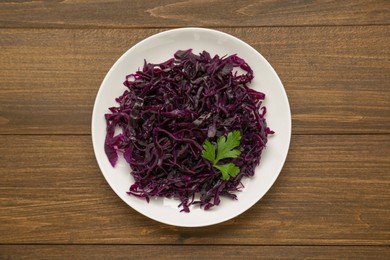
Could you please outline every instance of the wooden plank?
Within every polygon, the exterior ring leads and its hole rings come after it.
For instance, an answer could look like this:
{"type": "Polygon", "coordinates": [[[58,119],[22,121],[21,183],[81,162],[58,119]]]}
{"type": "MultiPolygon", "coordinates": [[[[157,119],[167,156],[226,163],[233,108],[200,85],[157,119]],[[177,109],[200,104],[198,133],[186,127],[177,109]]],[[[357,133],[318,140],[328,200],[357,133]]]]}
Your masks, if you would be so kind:
{"type": "Polygon", "coordinates": [[[201,259],[205,257],[215,259],[235,259],[239,258],[252,259],[365,259],[388,259],[390,256],[390,248],[377,246],[364,247],[350,246],[214,246],[172,246],[150,245],[45,245],[0,245],[0,257],[7,259],[62,259],[66,258],[79,259],[84,259],[87,257],[93,259],[155,259],[201,259]]]}
{"type": "MultiPolygon", "coordinates": [[[[373,133],[390,133],[390,49],[388,45],[390,34],[389,26],[372,26],[370,27],[310,27],[272,28],[239,28],[222,30],[245,40],[259,51],[269,60],[281,77],[289,96],[293,117],[293,132],[300,134],[373,133]]],[[[0,36],[0,134],[90,134],[90,124],[93,102],[104,75],[119,56],[138,41],[161,30],[151,29],[120,30],[116,29],[98,30],[26,30],[2,29],[0,36]]]]}
{"type": "Polygon", "coordinates": [[[36,28],[42,27],[65,28],[118,27],[123,28],[146,27],[164,27],[197,26],[209,27],[222,26],[286,26],[309,25],[356,25],[389,24],[390,16],[390,7],[388,1],[383,0],[359,1],[350,0],[346,1],[285,1],[281,0],[263,1],[247,0],[238,2],[229,0],[206,1],[202,0],[192,1],[148,1],[136,0],[131,2],[121,1],[2,1],[0,5],[0,27],[29,27],[36,28]]]}
{"type": "Polygon", "coordinates": [[[390,135],[330,135],[294,135],[289,156],[281,174],[275,184],[263,199],[245,213],[234,219],[221,224],[202,228],[179,228],[158,223],[139,214],[122,202],[109,187],[99,170],[92,152],[90,136],[23,136],[1,135],[0,140],[0,231],[0,243],[58,243],[77,244],[81,243],[116,244],[202,244],[289,245],[390,245],[390,135]]]}

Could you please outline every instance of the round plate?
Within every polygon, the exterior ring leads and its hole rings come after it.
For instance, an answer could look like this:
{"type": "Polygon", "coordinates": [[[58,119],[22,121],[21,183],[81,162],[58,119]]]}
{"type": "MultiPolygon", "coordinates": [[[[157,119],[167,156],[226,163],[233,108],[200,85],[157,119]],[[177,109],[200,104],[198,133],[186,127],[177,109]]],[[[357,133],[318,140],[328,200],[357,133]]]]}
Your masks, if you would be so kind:
{"type": "Polygon", "coordinates": [[[92,118],[92,138],[94,150],[99,166],[105,178],[111,187],[120,198],[138,212],[154,220],[171,225],[187,227],[198,227],[216,224],[234,218],[248,209],[261,199],[274,183],[282,168],[288,152],[291,134],[291,115],[288,99],[283,86],[277,74],[267,60],[252,47],[243,41],[228,34],[214,30],[198,28],[182,28],[162,32],[143,40],[131,48],[119,58],[107,74],[99,90],[95,101],[92,118]],[[177,50],[191,49],[196,54],[204,50],[208,51],[212,56],[216,54],[220,56],[235,54],[246,60],[253,70],[254,76],[251,87],[266,94],[265,102],[263,103],[267,108],[266,120],[269,127],[276,132],[273,136],[269,136],[267,146],[263,151],[260,166],[258,166],[254,177],[243,179],[244,188],[237,195],[239,200],[232,200],[228,198],[221,198],[221,203],[206,212],[198,206],[192,206],[190,213],[180,212],[178,200],[162,198],[151,198],[150,202],[125,194],[134,181],[130,173],[130,168],[121,155],[115,168],[111,166],[104,152],[104,144],[106,132],[106,123],[103,115],[108,112],[108,108],[116,105],[115,98],[121,95],[125,89],[123,82],[126,75],[134,72],[143,66],[144,59],[152,63],[160,63],[172,57],[177,50]]]}

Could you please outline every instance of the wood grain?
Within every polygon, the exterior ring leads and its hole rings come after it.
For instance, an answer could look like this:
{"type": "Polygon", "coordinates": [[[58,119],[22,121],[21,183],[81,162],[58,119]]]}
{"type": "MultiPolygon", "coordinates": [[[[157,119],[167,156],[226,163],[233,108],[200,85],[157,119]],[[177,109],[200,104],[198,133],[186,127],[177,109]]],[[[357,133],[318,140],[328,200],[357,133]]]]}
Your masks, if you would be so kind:
{"type": "Polygon", "coordinates": [[[390,247],[373,246],[369,247],[345,246],[185,246],[137,245],[117,245],[113,246],[101,245],[23,245],[19,246],[13,245],[0,245],[0,257],[8,259],[62,259],[66,258],[79,259],[85,259],[87,255],[91,259],[184,259],[201,259],[205,257],[216,259],[235,259],[239,258],[252,259],[365,259],[376,259],[374,260],[387,259],[390,257],[390,247]]]}
{"type": "Polygon", "coordinates": [[[298,0],[294,1],[274,0],[259,1],[203,0],[131,0],[64,0],[50,1],[2,0],[0,7],[0,259],[125,259],[129,258],[160,259],[390,259],[390,1],[382,0],[298,0]],[[105,75],[114,62],[128,49],[141,40],[158,32],[177,27],[208,27],[227,32],[249,43],[268,60],[279,74],[289,97],[293,119],[293,133],[290,151],[285,165],[277,181],[261,201],[239,217],[221,224],[202,228],[179,228],[158,223],[138,213],[124,203],[111,189],[101,174],[93,154],[90,134],[91,116],[95,96],[105,75]]]}
{"type": "MultiPolygon", "coordinates": [[[[235,28],[222,30],[238,37],[252,45],[268,59],[280,76],[289,97],[293,118],[293,132],[298,134],[379,133],[390,133],[390,49],[388,43],[390,39],[390,31],[388,26],[378,26],[362,27],[315,27],[235,28]]],[[[94,99],[105,74],[118,57],[134,44],[146,37],[158,32],[163,29],[134,29],[130,30],[108,29],[103,30],[33,29],[2,29],[0,33],[0,116],[0,134],[89,134],[91,115],[94,99]]]]}
{"type": "Polygon", "coordinates": [[[305,0],[293,1],[274,0],[268,1],[256,1],[252,0],[236,1],[217,0],[211,1],[204,0],[190,1],[144,1],[140,0],[132,1],[120,1],[116,0],[102,1],[67,1],[1,1],[0,6],[0,27],[23,27],[38,28],[43,27],[66,28],[85,28],[118,27],[123,28],[156,27],[202,26],[209,27],[224,26],[228,27],[235,26],[280,26],[325,25],[358,25],[389,24],[390,18],[390,2],[383,0],[359,1],[309,1],[305,0]]]}
{"type": "Polygon", "coordinates": [[[143,216],[133,210],[120,200],[105,181],[96,164],[89,136],[20,136],[2,135],[0,139],[0,166],[0,243],[127,244],[173,244],[280,245],[390,245],[390,159],[390,135],[355,135],[351,136],[339,135],[326,136],[312,135],[294,135],[289,156],[281,174],[275,184],[262,200],[245,213],[234,219],[218,225],[201,228],[179,228],[158,223],[143,216]]]}

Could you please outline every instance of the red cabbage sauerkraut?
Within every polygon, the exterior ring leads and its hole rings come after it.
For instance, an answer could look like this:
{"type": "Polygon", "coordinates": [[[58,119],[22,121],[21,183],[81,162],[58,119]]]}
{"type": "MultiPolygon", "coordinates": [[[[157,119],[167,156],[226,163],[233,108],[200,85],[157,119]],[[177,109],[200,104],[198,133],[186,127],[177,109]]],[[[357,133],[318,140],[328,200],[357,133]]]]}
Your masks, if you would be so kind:
{"type": "Polygon", "coordinates": [[[124,84],[127,88],[121,96],[115,99],[119,106],[109,108],[110,112],[105,115],[107,130],[104,149],[111,165],[115,166],[120,152],[131,168],[131,174],[135,181],[129,189],[128,194],[148,200],[152,197],[177,198],[181,211],[190,212],[190,205],[197,204],[205,210],[220,204],[220,196],[237,199],[236,193],[243,188],[241,178],[254,176],[256,166],[260,163],[261,153],[267,142],[267,136],[273,133],[266,125],[265,117],[266,109],[262,104],[266,94],[253,90],[249,86],[253,77],[253,71],[243,59],[235,55],[220,57],[216,54],[213,58],[206,50],[196,55],[191,50],[177,51],[171,59],[159,64],[153,64],[145,61],[142,69],[132,74],[127,75],[124,84]],[[241,134],[241,143],[237,149],[242,153],[236,158],[230,160],[241,169],[237,176],[228,180],[221,179],[221,173],[201,156],[205,140],[215,143],[218,137],[226,135],[234,130],[239,130],[241,134]],[[118,126],[122,131],[116,135],[118,126]]]}

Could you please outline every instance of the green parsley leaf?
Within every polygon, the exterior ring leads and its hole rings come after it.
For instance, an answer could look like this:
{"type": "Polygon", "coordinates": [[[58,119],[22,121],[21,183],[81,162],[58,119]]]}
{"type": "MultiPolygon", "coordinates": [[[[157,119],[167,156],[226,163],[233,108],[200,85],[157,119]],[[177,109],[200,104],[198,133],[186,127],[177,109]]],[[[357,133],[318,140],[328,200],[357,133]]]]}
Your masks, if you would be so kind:
{"type": "Polygon", "coordinates": [[[222,179],[227,180],[231,177],[235,177],[239,173],[240,169],[233,163],[230,163],[222,165],[216,165],[220,160],[230,158],[236,158],[242,153],[238,150],[233,148],[240,146],[241,135],[240,131],[236,130],[235,131],[228,133],[227,137],[223,136],[218,137],[217,142],[217,153],[215,146],[208,140],[206,140],[203,146],[204,150],[202,152],[202,157],[212,162],[214,167],[219,170],[222,174],[222,179]]]}
{"type": "Polygon", "coordinates": [[[240,171],[239,167],[238,167],[233,163],[227,163],[229,164],[219,165],[214,165],[214,167],[218,169],[222,174],[222,178],[223,180],[227,180],[231,177],[235,177],[240,171]]]}
{"type": "Polygon", "coordinates": [[[203,146],[204,150],[202,152],[202,157],[214,163],[215,159],[215,148],[213,144],[212,144],[207,140],[206,140],[203,146]]]}
{"type": "Polygon", "coordinates": [[[229,133],[226,139],[225,136],[220,136],[217,140],[217,152],[216,163],[220,160],[228,158],[235,158],[239,156],[240,155],[240,151],[235,149],[233,149],[240,145],[241,136],[240,131],[236,130],[234,131],[229,133]]]}

